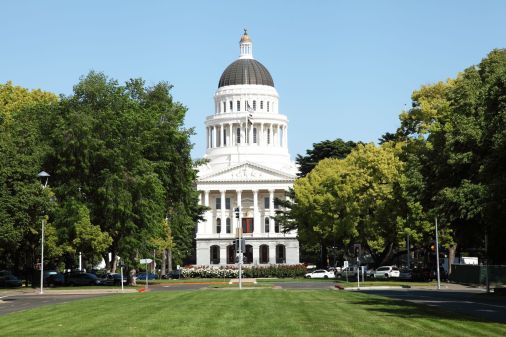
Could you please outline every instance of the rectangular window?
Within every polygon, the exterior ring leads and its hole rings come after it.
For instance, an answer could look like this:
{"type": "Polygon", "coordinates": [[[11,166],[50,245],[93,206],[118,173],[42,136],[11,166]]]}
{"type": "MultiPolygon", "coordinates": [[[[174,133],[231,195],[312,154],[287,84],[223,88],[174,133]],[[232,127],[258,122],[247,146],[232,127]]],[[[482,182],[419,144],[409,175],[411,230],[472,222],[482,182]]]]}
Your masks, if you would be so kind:
{"type": "Polygon", "coordinates": [[[263,110],[263,101],[260,101],[260,110],[263,110]]]}
{"type": "Polygon", "coordinates": [[[241,143],[241,130],[242,129],[238,128],[236,130],[236,142],[237,144],[241,143]]]}
{"type": "Polygon", "coordinates": [[[270,104],[269,100],[267,103],[267,112],[269,112],[270,104]]]}
{"type": "Polygon", "coordinates": [[[221,198],[219,197],[217,198],[216,199],[216,209],[221,209],[221,198]]]}
{"type": "Polygon", "coordinates": [[[231,200],[230,198],[226,198],[225,200],[226,204],[226,209],[231,209],[231,200]]]}
{"type": "Polygon", "coordinates": [[[265,197],[264,200],[264,207],[265,209],[269,209],[270,207],[270,199],[269,197],[265,197]]]}
{"type": "Polygon", "coordinates": [[[253,110],[256,111],[256,100],[253,100],[253,110]]]}
{"type": "Polygon", "coordinates": [[[227,145],[226,129],[224,127],[223,129],[223,144],[226,145],[227,145]]]}
{"type": "Polygon", "coordinates": [[[223,112],[226,112],[226,102],[223,102],[223,112]]]}
{"type": "Polygon", "coordinates": [[[240,102],[238,99],[237,104],[237,111],[240,111],[240,102]]]}
{"type": "Polygon", "coordinates": [[[231,101],[229,101],[229,106],[231,113],[233,110],[233,102],[231,101]]]}
{"type": "Polygon", "coordinates": [[[267,144],[270,144],[270,129],[267,129],[267,144]]]}
{"type": "Polygon", "coordinates": [[[257,143],[257,129],[255,128],[253,128],[253,143],[257,143]]]}

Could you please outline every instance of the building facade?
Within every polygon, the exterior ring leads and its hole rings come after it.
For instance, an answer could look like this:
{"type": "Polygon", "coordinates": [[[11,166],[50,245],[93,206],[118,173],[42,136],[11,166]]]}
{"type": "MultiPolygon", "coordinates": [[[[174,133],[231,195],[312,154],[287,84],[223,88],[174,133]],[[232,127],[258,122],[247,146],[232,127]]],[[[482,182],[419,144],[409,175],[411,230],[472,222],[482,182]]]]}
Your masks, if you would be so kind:
{"type": "Polygon", "coordinates": [[[209,162],[199,167],[197,187],[200,193],[200,202],[211,209],[204,214],[205,220],[198,224],[196,238],[197,265],[227,265],[235,263],[236,252],[233,242],[240,229],[246,242],[245,263],[257,265],[268,264],[299,264],[299,245],[296,231],[285,233],[274,219],[276,207],[274,200],[286,198],[286,192],[293,184],[297,170],[288,153],[288,118],[279,112],[279,98],[269,71],[259,62],[253,58],[251,39],[245,30],[240,40],[240,57],[226,68],[221,76],[214,98],[214,114],[207,117],[205,122],[207,145],[205,157],[209,162]],[[238,206],[241,214],[241,225],[233,212],[238,206]]]}

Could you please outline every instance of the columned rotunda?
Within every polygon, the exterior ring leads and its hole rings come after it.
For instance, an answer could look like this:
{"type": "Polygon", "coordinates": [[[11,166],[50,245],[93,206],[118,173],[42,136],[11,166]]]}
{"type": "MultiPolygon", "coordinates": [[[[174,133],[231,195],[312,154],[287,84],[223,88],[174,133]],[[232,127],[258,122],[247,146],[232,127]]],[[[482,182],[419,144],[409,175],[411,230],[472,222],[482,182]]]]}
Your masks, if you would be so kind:
{"type": "Polygon", "coordinates": [[[245,264],[299,264],[299,245],[296,232],[283,233],[282,227],[273,220],[277,205],[273,202],[277,198],[285,198],[285,191],[292,186],[297,170],[288,153],[288,118],[279,112],[279,98],[269,71],[259,62],[253,58],[251,40],[246,31],[240,40],[240,57],[226,68],[220,78],[217,91],[214,96],[215,110],[214,114],[207,117],[205,122],[206,128],[207,149],[205,157],[209,162],[199,168],[197,187],[200,192],[200,202],[211,209],[205,213],[205,221],[199,223],[196,236],[197,265],[221,265],[234,264],[236,254],[233,242],[240,228],[246,241],[245,264]],[[241,225],[236,218],[234,210],[238,206],[241,211],[241,225]]]}

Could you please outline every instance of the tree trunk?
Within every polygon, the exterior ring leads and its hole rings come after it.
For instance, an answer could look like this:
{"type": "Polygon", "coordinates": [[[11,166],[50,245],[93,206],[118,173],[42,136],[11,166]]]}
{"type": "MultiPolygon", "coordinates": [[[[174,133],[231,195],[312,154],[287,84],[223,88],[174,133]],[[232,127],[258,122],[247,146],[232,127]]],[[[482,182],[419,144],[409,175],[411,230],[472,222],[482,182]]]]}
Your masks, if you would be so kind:
{"type": "Polygon", "coordinates": [[[327,249],[326,245],[323,240],[320,240],[320,268],[326,268],[328,263],[327,258],[327,249]]]}
{"type": "Polygon", "coordinates": [[[167,259],[167,251],[168,250],[164,249],[162,251],[162,260],[161,273],[162,275],[166,275],[167,273],[166,269],[167,259]]]}
{"type": "Polygon", "coordinates": [[[448,275],[450,275],[452,271],[451,266],[454,263],[455,259],[455,255],[457,246],[456,242],[454,245],[450,246],[449,250],[448,259],[448,275]]]}
{"type": "Polygon", "coordinates": [[[117,256],[115,252],[113,251],[111,254],[110,269],[112,274],[116,272],[117,262],[117,256]]]}
{"type": "Polygon", "coordinates": [[[167,252],[168,268],[169,273],[171,271],[172,271],[173,267],[172,269],[172,253],[171,249],[168,249],[167,252]]]}
{"type": "Polygon", "coordinates": [[[386,265],[388,261],[389,262],[392,257],[393,247],[393,241],[391,244],[390,242],[386,248],[385,248],[383,256],[379,265],[379,266],[386,265]]]}

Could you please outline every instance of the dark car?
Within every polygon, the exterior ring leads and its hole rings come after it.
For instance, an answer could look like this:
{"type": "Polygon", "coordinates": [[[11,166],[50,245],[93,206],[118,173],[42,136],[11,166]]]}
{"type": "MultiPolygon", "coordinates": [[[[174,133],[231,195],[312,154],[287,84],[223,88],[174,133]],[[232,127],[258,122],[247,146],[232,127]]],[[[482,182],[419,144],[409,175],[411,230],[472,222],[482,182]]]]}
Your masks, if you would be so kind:
{"type": "MultiPolygon", "coordinates": [[[[120,286],[122,281],[121,274],[115,273],[109,273],[104,275],[99,279],[100,285],[120,286]]],[[[123,284],[126,285],[127,283],[127,278],[124,274],[123,277],[123,284]]]]}
{"type": "Polygon", "coordinates": [[[72,286],[91,285],[96,285],[100,284],[100,282],[96,275],[89,273],[69,273],[71,274],[67,274],[65,280],[65,284],[72,286]]]}
{"type": "Polygon", "coordinates": [[[413,268],[411,272],[411,279],[414,281],[425,282],[429,282],[433,280],[432,274],[430,270],[426,268],[413,268]]]}
{"type": "Polygon", "coordinates": [[[181,270],[173,270],[171,271],[165,275],[162,276],[162,278],[167,279],[178,279],[183,278],[183,276],[181,270]]]}
{"type": "MultiPolygon", "coordinates": [[[[44,270],[43,275],[44,273],[44,286],[48,287],[55,286],[61,286],[65,285],[65,276],[61,273],[55,270],[44,270]]],[[[32,286],[40,286],[40,271],[36,271],[33,273],[32,280],[32,286]]]]}
{"type": "Polygon", "coordinates": [[[51,273],[44,281],[47,286],[51,287],[60,286],[64,286],[65,284],[65,278],[64,274],[57,272],[55,273],[51,273]]]}
{"type": "Polygon", "coordinates": [[[22,285],[22,281],[20,280],[15,276],[9,272],[7,271],[4,271],[0,272],[0,287],[21,287],[22,285]]]}
{"type": "MultiPolygon", "coordinates": [[[[153,280],[158,279],[158,275],[154,273],[148,273],[147,276],[148,280],[153,280]]],[[[144,272],[137,274],[137,280],[142,281],[142,280],[146,280],[146,273],[144,272]]]]}

